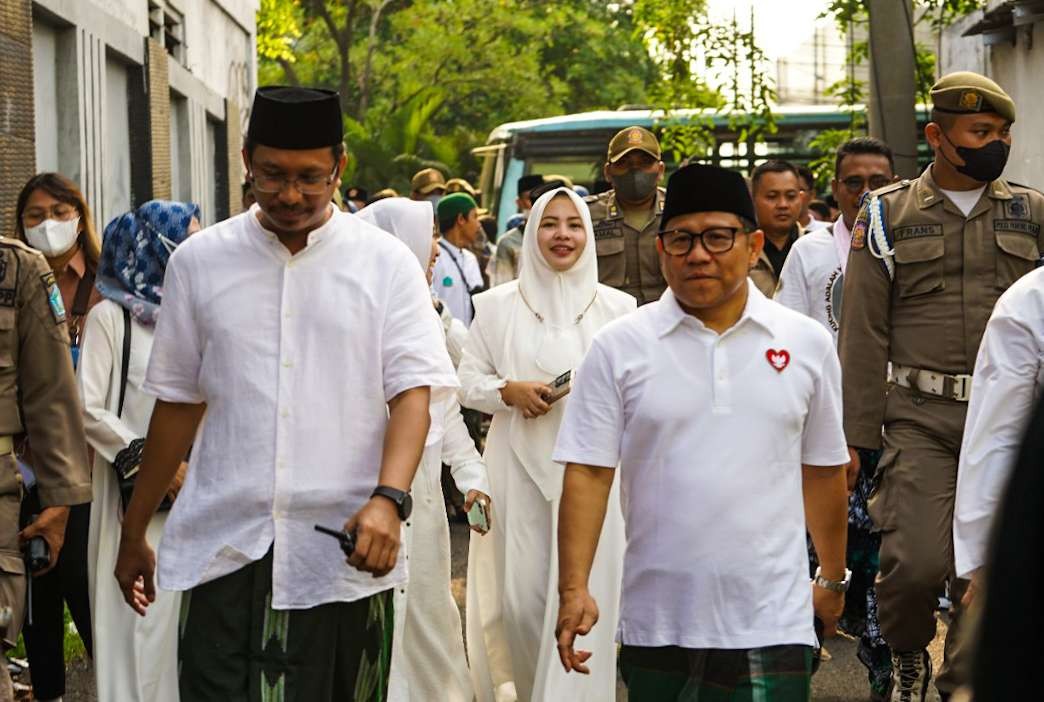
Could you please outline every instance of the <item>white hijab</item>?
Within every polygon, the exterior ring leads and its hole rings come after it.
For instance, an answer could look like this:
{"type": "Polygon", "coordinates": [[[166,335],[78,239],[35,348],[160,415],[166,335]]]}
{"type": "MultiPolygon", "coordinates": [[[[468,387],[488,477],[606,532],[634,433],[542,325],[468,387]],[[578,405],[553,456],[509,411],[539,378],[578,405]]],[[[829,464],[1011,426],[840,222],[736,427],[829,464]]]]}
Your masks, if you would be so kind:
{"type": "MultiPolygon", "coordinates": [[[[564,372],[576,369],[589,347],[596,332],[615,317],[607,305],[598,304],[598,277],[594,235],[589,210],[585,202],[569,188],[559,188],[543,195],[534,204],[526,224],[522,245],[518,289],[504,313],[510,315],[504,340],[502,376],[512,380],[549,382],[564,372]],[[572,268],[563,272],[555,271],[541,253],[538,240],[540,223],[546,208],[553,198],[563,193],[574,203],[586,231],[587,241],[580,256],[572,268]]],[[[509,434],[511,448],[549,501],[560,495],[563,470],[550,459],[568,396],[555,403],[550,412],[539,418],[527,419],[517,410],[512,412],[509,434]]]]}
{"type": "MultiPolygon", "coordinates": [[[[434,232],[434,210],[430,201],[416,201],[406,198],[396,198],[382,199],[362,209],[356,216],[401,240],[407,246],[417,259],[420,265],[422,275],[426,275],[431,254],[432,240],[434,232]]],[[[455,395],[450,394],[445,400],[433,403],[429,406],[430,428],[424,446],[430,446],[441,440],[445,432],[444,419],[448,410],[447,403],[456,401],[455,395]]],[[[436,314],[433,306],[431,314],[436,314]]]]}
{"type": "Polygon", "coordinates": [[[382,199],[360,210],[356,216],[403,241],[419,261],[422,271],[426,273],[430,258],[434,223],[434,209],[429,201],[416,201],[406,198],[396,197],[382,199]]]}

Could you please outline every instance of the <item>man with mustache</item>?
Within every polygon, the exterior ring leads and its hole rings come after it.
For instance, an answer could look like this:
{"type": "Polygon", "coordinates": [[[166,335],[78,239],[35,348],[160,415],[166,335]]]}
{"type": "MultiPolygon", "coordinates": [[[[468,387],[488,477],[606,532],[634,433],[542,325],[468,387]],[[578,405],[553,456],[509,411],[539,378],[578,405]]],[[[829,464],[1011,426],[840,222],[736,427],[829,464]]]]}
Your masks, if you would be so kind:
{"type": "Polygon", "coordinates": [[[838,348],[842,365],[845,432],[851,450],[883,448],[869,505],[870,515],[881,534],[880,569],[876,585],[882,634],[893,652],[893,702],[914,702],[925,699],[933,672],[926,648],[935,636],[937,599],[947,584],[954,607],[946,641],[944,662],[936,683],[944,701],[963,682],[959,603],[968,581],[955,578],[952,527],[958,463],[976,356],[987,321],[998,297],[1019,278],[1035,268],[1043,250],[1044,194],[1001,178],[1011,145],[1016,105],[1000,86],[982,75],[963,71],[942,77],[931,90],[933,109],[924,134],[935,160],[916,180],[905,180],[871,192],[855,223],[845,279],[838,348]]]}

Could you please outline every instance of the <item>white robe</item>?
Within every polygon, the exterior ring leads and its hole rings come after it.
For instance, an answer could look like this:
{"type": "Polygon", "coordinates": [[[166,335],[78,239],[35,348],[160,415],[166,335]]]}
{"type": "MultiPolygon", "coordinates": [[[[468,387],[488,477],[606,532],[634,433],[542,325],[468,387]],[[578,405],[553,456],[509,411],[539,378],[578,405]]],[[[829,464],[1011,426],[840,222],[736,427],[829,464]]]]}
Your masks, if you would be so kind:
{"type": "MultiPolygon", "coordinates": [[[[92,478],[93,494],[88,543],[88,583],[95,651],[94,666],[98,698],[107,702],[177,702],[179,698],[177,674],[178,627],[181,593],[158,590],[144,617],[137,615],[124,601],[113,574],[118,551],[122,517],[119,492],[111,462],[133,439],[144,438],[156,399],[141,390],[152,345],[153,330],[133,320],[127,388],[122,418],[117,416],[124,331],[122,308],[106,299],[91,309],[86,323],[78,373],[87,439],[95,453],[92,478]]],[[[158,512],[148,524],[147,539],[156,549],[161,542],[167,512],[158,512]]]]}
{"type": "MultiPolygon", "coordinates": [[[[518,291],[517,281],[499,286],[475,298],[477,314],[471,327],[459,373],[462,405],[494,415],[484,451],[494,508],[492,532],[484,539],[472,534],[469,553],[466,628],[471,668],[477,702],[603,702],[616,698],[616,634],[625,540],[617,481],[614,482],[588,588],[600,606],[600,623],[588,637],[579,637],[577,648],[593,651],[590,676],[565,673],[559,661],[554,633],[558,610],[557,523],[561,484],[554,490],[536,483],[510,445],[510,424],[515,410],[504,405],[499,392],[508,378],[497,369],[505,367],[501,344],[507,331],[508,316],[496,312],[508,308],[518,291]]],[[[634,309],[634,299],[624,294],[601,285],[591,313],[618,317],[634,309]]],[[[551,414],[560,417],[569,396],[554,404],[551,414]]],[[[545,448],[550,457],[553,445],[545,448]]]]}
{"type": "Polygon", "coordinates": [[[463,494],[473,489],[488,494],[485,468],[460,414],[456,401],[445,403],[444,435],[426,447],[412,485],[413,513],[406,523],[404,544],[410,577],[405,587],[396,589],[394,597],[395,625],[388,702],[471,702],[473,695],[463,640],[460,614],[450,589],[450,537],[441,482],[441,463],[449,464],[455,484],[463,494]]]}

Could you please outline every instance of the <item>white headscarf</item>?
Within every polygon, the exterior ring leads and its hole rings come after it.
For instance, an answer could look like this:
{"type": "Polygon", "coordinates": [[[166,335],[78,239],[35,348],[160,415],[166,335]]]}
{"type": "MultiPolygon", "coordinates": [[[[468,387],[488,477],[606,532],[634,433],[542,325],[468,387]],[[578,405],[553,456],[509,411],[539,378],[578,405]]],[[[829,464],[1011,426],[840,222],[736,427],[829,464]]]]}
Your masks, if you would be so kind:
{"type": "Polygon", "coordinates": [[[406,198],[397,197],[382,199],[362,209],[355,216],[391,234],[405,243],[418,260],[426,275],[431,253],[432,239],[434,229],[434,209],[429,201],[416,201],[406,198]]]}
{"type": "MultiPolygon", "coordinates": [[[[598,278],[594,235],[589,210],[585,202],[570,189],[563,187],[546,193],[534,203],[524,232],[517,294],[513,296],[511,307],[504,312],[511,315],[504,340],[504,368],[501,375],[512,380],[549,382],[564,372],[576,369],[589,347],[596,332],[615,317],[607,306],[597,304],[598,278]],[[540,250],[538,239],[540,223],[546,208],[553,198],[564,193],[575,206],[587,233],[587,241],[579,258],[569,271],[559,272],[551,267],[540,250]]],[[[562,469],[550,459],[568,397],[553,404],[551,411],[539,418],[525,419],[520,411],[513,411],[509,432],[510,446],[547,499],[553,499],[561,493],[562,469]]]]}
{"type": "MultiPolygon", "coordinates": [[[[362,209],[356,216],[401,240],[407,246],[417,259],[421,268],[421,274],[426,276],[431,254],[432,240],[434,232],[434,209],[429,201],[416,201],[406,198],[387,198],[378,201],[362,209]]],[[[430,420],[430,429],[424,445],[429,447],[441,440],[445,432],[444,420],[447,412],[447,403],[456,401],[455,395],[451,394],[442,401],[432,403],[429,408],[430,420]]],[[[432,314],[436,313],[433,305],[432,314]]]]}

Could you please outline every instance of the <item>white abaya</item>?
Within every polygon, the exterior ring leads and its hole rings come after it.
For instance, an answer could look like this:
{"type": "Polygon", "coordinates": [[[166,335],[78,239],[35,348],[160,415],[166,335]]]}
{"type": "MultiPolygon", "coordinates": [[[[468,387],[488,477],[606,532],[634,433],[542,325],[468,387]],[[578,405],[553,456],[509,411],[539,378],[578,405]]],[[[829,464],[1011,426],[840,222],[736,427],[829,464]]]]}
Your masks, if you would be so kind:
{"type": "Polygon", "coordinates": [[[578,648],[592,650],[591,675],[566,674],[559,663],[554,632],[558,609],[557,526],[563,469],[550,458],[567,397],[554,404],[547,415],[530,421],[504,403],[499,392],[508,380],[549,382],[562,372],[576,368],[596,331],[607,323],[636,309],[633,297],[597,283],[594,239],[586,204],[569,191],[562,189],[545,195],[534,205],[523,241],[521,278],[474,297],[476,316],[472,324],[459,370],[462,405],[493,415],[484,455],[495,512],[492,531],[485,539],[472,536],[469,555],[467,605],[467,640],[476,697],[479,702],[602,702],[615,698],[615,643],[624,543],[618,488],[614,483],[588,586],[601,611],[600,626],[579,640],[578,648]],[[554,273],[538,250],[537,232],[544,208],[558,193],[566,193],[581,214],[589,238],[578,263],[565,273],[554,273]],[[532,310],[520,300],[520,285],[532,310]],[[543,322],[531,310],[542,312],[543,322]]]}
{"type": "MultiPolygon", "coordinates": [[[[423,454],[412,484],[413,512],[405,524],[404,548],[408,566],[408,583],[394,592],[395,627],[388,697],[389,702],[472,702],[473,692],[465,652],[459,612],[450,589],[450,538],[441,481],[441,465],[448,464],[457,489],[466,494],[473,489],[489,495],[485,468],[460,414],[459,403],[453,398],[430,406],[431,425],[423,454]]],[[[402,240],[417,257],[423,275],[431,251],[433,212],[430,203],[390,197],[366,208],[357,215],[402,240]]],[[[460,347],[451,327],[452,317],[443,315],[450,355],[460,347]]]]}
{"type": "MultiPolygon", "coordinates": [[[[98,699],[110,702],[177,702],[179,698],[177,674],[178,627],[181,593],[156,589],[156,600],[149,605],[145,618],[137,615],[125,602],[113,574],[118,552],[122,517],[119,492],[111,462],[132,440],[145,436],[156,398],[141,390],[152,345],[153,329],[130,319],[132,327],[127,389],[122,416],[117,416],[124,335],[123,309],[108,299],[91,309],[86,322],[78,373],[87,439],[95,454],[92,478],[93,495],[88,542],[88,583],[95,651],[93,665],[96,679],[98,699]]],[[[168,512],[157,512],[149,522],[146,539],[158,549],[168,512]]]]}

